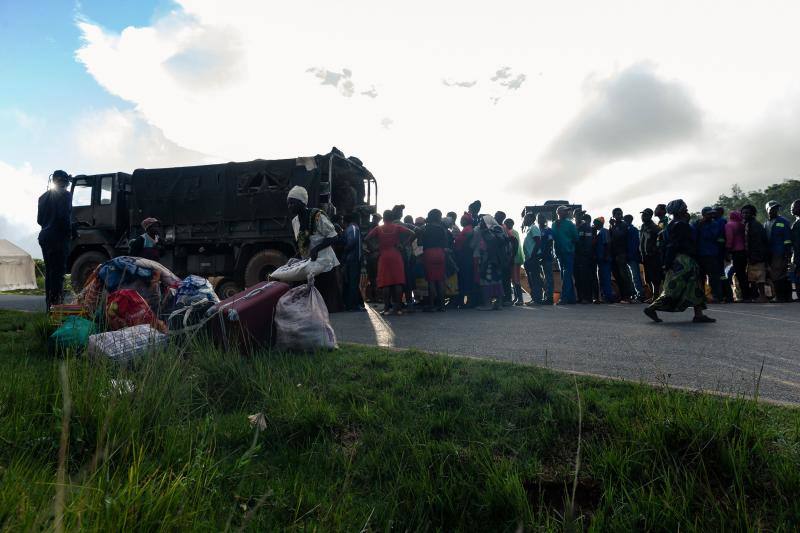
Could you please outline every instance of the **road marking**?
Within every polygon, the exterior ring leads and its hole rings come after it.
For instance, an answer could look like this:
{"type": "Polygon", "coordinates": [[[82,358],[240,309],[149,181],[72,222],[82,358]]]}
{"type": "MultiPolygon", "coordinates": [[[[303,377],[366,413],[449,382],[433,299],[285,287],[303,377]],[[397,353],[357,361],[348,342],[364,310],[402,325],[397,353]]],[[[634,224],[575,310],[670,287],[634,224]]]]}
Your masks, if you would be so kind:
{"type": "Polygon", "coordinates": [[[374,332],[377,345],[382,347],[395,348],[395,335],[391,327],[378,312],[369,305],[366,306],[366,307],[369,320],[374,332]]]}
{"type": "Polygon", "coordinates": [[[715,313],[720,312],[738,315],[745,316],[760,318],[777,321],[786,322],[794,324],[800,324],[800,321],[798,321],[780,318],[767,316],[766,315],[735,311],[725,310],[715,307],[709,310],[715,313]]]}

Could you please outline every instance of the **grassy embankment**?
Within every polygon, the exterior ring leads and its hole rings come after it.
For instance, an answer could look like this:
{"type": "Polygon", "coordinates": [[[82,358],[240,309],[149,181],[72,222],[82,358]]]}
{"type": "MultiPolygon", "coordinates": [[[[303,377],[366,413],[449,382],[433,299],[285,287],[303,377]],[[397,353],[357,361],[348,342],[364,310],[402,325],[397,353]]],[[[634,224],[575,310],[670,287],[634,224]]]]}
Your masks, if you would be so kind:
{"type": "Polygon", "coordinates": [[[23,530],[58,527],[114,531],[131,529],[200,530],[249,529],[394,530],[556,530],[582,528],[607,531],[656,530],[793,530],[800,521],[800,411],[753,402],[569,376],[531,367],[347,346],[335,353],[310,355],[265,354],[249,360],[200,346],[183,359],[169,353],[151,356],[131,371],[72,357],[60,360],[44,356],[42,316],[0,311],[0,529],[23,530]],[[251,427],[247,415],[264,413],[265,429],[251,427]],[[575,471],[579,436],[581,447],[577,481],[575,471]]]}

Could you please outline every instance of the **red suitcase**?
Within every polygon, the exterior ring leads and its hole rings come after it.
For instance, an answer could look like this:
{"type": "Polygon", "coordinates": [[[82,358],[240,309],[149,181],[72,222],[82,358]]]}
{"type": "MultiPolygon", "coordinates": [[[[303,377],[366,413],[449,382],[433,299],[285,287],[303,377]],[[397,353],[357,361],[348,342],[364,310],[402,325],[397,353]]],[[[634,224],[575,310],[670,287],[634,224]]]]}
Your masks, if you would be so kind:
{"type": "Polygon", "coordinates": [[[273,281],[258,284],[215,305],[208,311],[210,334],[216,344],[226,349],[238,349],[243,353],[250,353],[254,350],[271,346],[274,341],[274,314],[278,300],[291,288],[287,283],[273,281]]]}

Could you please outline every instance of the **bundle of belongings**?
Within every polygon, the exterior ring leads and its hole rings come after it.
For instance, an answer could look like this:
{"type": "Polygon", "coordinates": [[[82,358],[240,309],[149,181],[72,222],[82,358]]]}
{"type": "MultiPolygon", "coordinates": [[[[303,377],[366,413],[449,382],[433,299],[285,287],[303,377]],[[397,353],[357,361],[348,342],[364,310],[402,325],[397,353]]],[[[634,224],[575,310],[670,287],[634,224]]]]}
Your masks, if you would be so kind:
{"type": "Polygon", "coordinates": [[[60,327],[50,336],[51,347],[57,352],[72,350],[79,352],[88,348],[91,355],[104,356],[120,362],[126,362],[154,347],[165,345],[167,338],[168,328],[165,320],[174,308],[177,292],[181,280],[161,264],[151,260],[135,257],[122,256],[110,260],[98,266],[89,277],[74,303],[55,307],[51,310],[51,321],[60,327]]]}
{"type": "Polygon", "coordinates": [[[277,341],[280,349],[303,351],[336,348],[336,341],[325,304],[311,277],[308,282],[293,289],[286,283],[278,281],[263,282],[220,302],[210,280],[192,274],[182,280],[158,262],[137,257],[121,256],[99,265],[90,276],[73,304],[53,307],[50,318],[58,327],[49,340],[55,352],[86,350],[89,355],[125,364],[172,342],[181,343],[199,333],[206,333],[217,346],[250,354],[253,350],[273,347],[277,341]]]}

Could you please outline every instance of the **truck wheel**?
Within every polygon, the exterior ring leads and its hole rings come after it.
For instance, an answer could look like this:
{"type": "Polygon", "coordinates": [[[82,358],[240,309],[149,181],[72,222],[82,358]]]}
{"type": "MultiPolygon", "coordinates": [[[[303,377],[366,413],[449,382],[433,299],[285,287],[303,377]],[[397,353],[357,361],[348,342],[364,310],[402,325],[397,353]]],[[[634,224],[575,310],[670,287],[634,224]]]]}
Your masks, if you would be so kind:
{"type": "Polygon", "coordinates": [[[268,250],[258,251],[249,261],[246,267],[244,277],[246,288],[261,282],[266,281],[268,277],[273,271],[287,262],[288,258],[282,253],[276,250],[268,250]]]}
{"type": "Polygon", "coordinates": [[[234,280],[228,279],[223,279],[215,286],[215,291],[221,300],[224,300],[233,296],[242,291],[243,287],[239,283],[234,280]]]}
{"type": "Polygon", "coordinates": [[[88,251],[79,256],[74,262],[70,272],[72,286],[75,294],[82,290],[88,278],[97,266],[103,263],[109,259],[105,253],[96,251],[88,251]]]}

